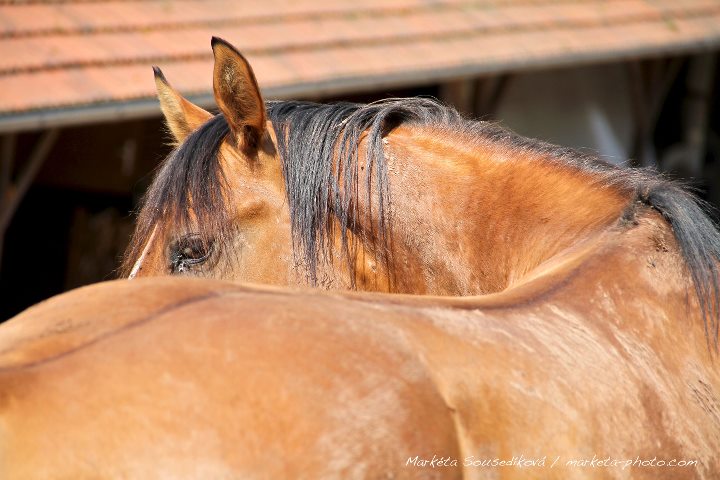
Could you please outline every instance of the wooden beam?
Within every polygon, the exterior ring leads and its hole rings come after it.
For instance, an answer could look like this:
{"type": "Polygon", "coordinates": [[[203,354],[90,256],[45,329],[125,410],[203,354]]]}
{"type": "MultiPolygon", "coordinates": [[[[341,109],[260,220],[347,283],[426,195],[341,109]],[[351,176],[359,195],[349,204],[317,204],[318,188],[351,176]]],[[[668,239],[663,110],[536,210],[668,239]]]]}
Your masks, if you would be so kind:
{"type": "Polygon", "coordinates": [[[9,190],[6,194],[0,210],[0,236],[4,237],[4,235],[11,220],[21,201],[38,172],[59,135],[59,129],[51,129],[43,133],[19,175],[14,185],[10,184],[9,190]]]}
{"type": "MultiPolygon", "coordinates": [[[[2,137],[2,141],[0,145],[0,212],[4,210],[9,197],[9,190],[12,171],[16,140],[16,134],[8,134],[2,137]]],[[[0,231],[0,272],[2,268],[2,262],[4,242],[4,231],[0,231]]]]}
{"type": "Polygon", "coordinates": [[[5,196],[9,188],[15,150],[16,136],[15,134],[9,134],[2,137],[2,142],[0,148],[0,207],[5,200],[5,196]]]}

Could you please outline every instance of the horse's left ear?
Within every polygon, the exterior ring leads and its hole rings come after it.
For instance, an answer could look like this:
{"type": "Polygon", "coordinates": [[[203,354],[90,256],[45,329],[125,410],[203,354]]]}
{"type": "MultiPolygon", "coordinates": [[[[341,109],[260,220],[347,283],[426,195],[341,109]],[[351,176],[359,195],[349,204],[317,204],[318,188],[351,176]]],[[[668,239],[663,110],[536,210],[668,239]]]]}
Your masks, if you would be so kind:
{"type": "Polygon", "coordinates": [[[212,117],[212,114],[182,97],[176,90],[172,88],[161,71],[158,67],[153,67],[158,97],[162,112],[166,119],[167,124],[177,143],[182,143],[185,139],[189,135],[212,117]]]}
{"type": "Polygon", "coordinates": [[[224,115],[241,146],[255,148],[266,127],[266,115],[264,103],[254,74],[247,60],[229,43],[214,36],[211,43],[215,59],[213,77],[213,86],[215,99],[219,108],[224,115]]]}

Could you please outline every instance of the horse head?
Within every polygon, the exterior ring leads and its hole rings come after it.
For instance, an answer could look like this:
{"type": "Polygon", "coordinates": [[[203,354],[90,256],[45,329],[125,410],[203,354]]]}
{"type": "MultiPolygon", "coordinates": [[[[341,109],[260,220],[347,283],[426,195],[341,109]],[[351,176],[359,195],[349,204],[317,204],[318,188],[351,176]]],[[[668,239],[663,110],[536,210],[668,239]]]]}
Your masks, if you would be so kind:
{"type": "MultiPolygon", "coordinates": [[[[154,68],[156,85],[161,108],[176,146],[159,171],[146,196],[133,240],[126,256],[125,273],[131,277],[176,274],[224,278],[271,284],[316,284],[337,288],[357,287],[369,290],[387,290],[387,280],[377,257],[383,254],[363,248],[357,237],[357,223],[359,202],[339,204],[345,188],[357,188],[350,183],[340,186],[332,165],[283,165],[276,134],[289,135],[282,125],[273,125],[251,66],[235,48],[221,39],[213,38],[212,45],[214,56],[213,91],[220,114],[214,115],[184,98],[169,83],[158,67],[154,68]],[[288,196],[295,197],[295,202],[288,202],[288,196]],[[287,184],[293,185],[288,193],[287,184]]],[[[364,231],[363,239],[366,243],[372,236],[364,231]]],[[[304,105],[299,103],[292,110],[301,111],[304,105]]],[[[277,111],[288,107],[270,104],[277,111]]],[[[308,143],[317,142],[312,138],[300,139],[308,143]]]]}

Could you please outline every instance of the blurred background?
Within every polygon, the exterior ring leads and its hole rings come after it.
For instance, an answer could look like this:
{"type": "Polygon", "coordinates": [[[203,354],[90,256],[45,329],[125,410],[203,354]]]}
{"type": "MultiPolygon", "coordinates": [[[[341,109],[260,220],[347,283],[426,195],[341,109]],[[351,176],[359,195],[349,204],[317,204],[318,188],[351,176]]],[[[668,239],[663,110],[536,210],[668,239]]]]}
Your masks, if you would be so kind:
{"type": "Polygon", "coordinates": [[[267,0],[261,1],[201,0],[86,0],[0,1],[0,321],[51,295],[85,284],[113,278],[133,227],[133,215],[154,171],[169,150],[155,95],[151,65],[160,65],[170,82],[190,100],[212,109],[210,36],[221,36],[238,47],[250,59],[266,98],[367,101],[394,96],[430,95],[452,104],[469,116],[499,121],[523,135],[596,151],[615,162],[654,167],[693,181],[711,203],[719,204],[720,106],[717,53],[720,48],[720,0],[267,0]]]}

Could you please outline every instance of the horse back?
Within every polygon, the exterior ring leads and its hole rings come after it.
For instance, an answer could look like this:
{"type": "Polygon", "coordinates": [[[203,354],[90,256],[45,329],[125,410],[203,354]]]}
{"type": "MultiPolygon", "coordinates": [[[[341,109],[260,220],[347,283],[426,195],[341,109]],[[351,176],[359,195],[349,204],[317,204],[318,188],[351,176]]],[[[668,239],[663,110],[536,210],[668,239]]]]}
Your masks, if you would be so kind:
{"type": "MultiPolygon", "coordinates": [[[[390,314],[382,309],[368,317],[366,305],[328,296],[314,296],[240,287],[226,283],[179,279],[151,279],[105,283],[59,296],[14,318],[0,336],[3,348],[0,366],[0,474],[1,478],[168,477],[201,478],[325,478],[412,477],[413,470],[403,468],[410,457],[459,456],[451,413],[401,330],[382,318],[390,314]]],[[[445,473],[451,476],[460,469],[447,468],[445,473]]]]}

